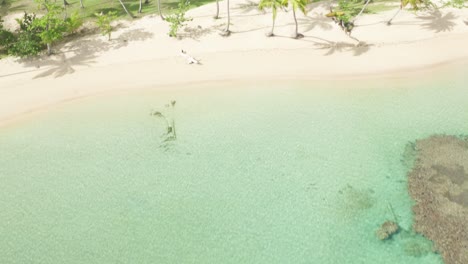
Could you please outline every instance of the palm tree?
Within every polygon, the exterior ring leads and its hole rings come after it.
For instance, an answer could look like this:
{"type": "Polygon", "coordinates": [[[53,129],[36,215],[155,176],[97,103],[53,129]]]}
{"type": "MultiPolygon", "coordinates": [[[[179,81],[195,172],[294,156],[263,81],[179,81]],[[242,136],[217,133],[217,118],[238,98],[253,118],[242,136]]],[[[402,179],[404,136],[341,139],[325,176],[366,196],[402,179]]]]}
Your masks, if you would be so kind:
{"type": "Polygon", "coordinates": [[[330,5],[330,13],[326,14],[326,17],[328,17],[332,18],[335,23],[339,25],[341,29],[345,32],[347,36],[359,42],[359,40],[351,36],[352,30],[353,30],[355,26],[355,22],[360,15],[362,15],[362,14],[370,2],[370,0],[366,0],[366,1],[364,5],[358,14],[351,20],[351,13],[350,15],[348,10],[348,12],[342,11],[333,11],[332,7],[330,5]]]}
{"type": "Polygon", "coordinates": [[[132,18],[134,18],[134,16],[128,11],[126,7],[122,1],[123,0],[119,0],[119,1],[123,8],[126,13],[132,18]]]}
{"type": "Polygon", "coordinates": [[[267,33],[268,38],[269,37],[274,36],[274,32],[275,22],[277,14],[277,9],[280,8],[287,6],[287,0],[261,0],[258,7],[262,11],[266,8],[271,8],[272,10],[272,27],[271,32],[267,33]]]}
{"type": "Polygon", "coordinates": [[[219,0],[216,0],[216,16],[215,14],[214,19],[218,19],[219,17],[219,0]]]}
{"type": "Polygon", "coordinates": [[[354,17],[353,22],[354,23],[357,19],[364,11],[370,2],[370,0],[366,0],[365,4],[358,14],[354,17]]]}
{"type": "Polygon", "coordinates": [[[229,30],[230,24],[230,2],[231,1],[227,0],[227,24],[226,29],[222,32],[221,33],[222,36],[229,36],[231,33],[230,28],[229,30]]]}
{"type": "Polygon", "coordinates": [[[391,25],[392,20],[398,15],[401,10],[409,4],[411,5],[414,10],[418,10],[419,9],[419,5],[424,3],[427,6],[433,4],[429,1],[431,0],[400,0],[401,2],[400,6],[396,13],[393,15],[389,21],[387,21],[387,25],[391,25]]]}
{"type": "Polygon", "coordinates": [[[307,12],[306,7],[309,1],[307,0],[289,0],[289,3],[291,3],[293,14],[293,15],[295,22],[295,33],[294,38],[298,39],[304,37],[303,35],[298,32],[298,24],[296,14],[296,9],[299,9],[305,16],[307,12]]]}
{"type": "Polygon", "coordinates": [[[162,0],[157,0],[158,9],[159,15],[162,20],[166,20],[165,19],[162,13],[160,2],[162,0]]]}

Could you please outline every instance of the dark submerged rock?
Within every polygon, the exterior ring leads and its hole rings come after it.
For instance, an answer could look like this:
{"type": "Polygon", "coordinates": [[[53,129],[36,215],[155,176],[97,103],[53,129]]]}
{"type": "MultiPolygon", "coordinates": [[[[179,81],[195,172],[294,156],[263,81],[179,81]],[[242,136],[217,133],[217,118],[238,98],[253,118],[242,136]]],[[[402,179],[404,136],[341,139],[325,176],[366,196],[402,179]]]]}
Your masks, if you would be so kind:
{"type": "Polygon", "coordinates": [[[399,231],[399,227],[397,223],[392,221],[385,221],[381,226],[376,232],[376,236],[381,240],[386,240],[391,238],[393,234],[397,233],[399,231]]]}

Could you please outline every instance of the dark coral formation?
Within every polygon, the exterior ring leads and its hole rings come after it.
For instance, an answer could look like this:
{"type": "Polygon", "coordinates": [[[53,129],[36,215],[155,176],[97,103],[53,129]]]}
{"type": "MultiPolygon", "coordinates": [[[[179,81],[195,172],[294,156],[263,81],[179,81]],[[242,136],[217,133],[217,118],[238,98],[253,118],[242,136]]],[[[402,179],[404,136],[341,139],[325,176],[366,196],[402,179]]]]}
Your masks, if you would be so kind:
{"type": "Polygon", "coordinates": [[[433,136],[426,139],[417,141],[415,146],[417,156],[413,170],[408,175],[409,193],[416,203],[413,208],[415,216],[414,230],[422,234],[434,242],[435,250],[440,252],[446,264],[468,264],[468,139],[451,136],[433,136]]]}
{"type": "Polygon", "coordinates": [[[392,221],[385,221],[381,226],[376,232],[377,237],[381,240],[386,240],[391,238],[393,234],[397,233],[399,229],[399,227],[397,223],[392,221]]]}

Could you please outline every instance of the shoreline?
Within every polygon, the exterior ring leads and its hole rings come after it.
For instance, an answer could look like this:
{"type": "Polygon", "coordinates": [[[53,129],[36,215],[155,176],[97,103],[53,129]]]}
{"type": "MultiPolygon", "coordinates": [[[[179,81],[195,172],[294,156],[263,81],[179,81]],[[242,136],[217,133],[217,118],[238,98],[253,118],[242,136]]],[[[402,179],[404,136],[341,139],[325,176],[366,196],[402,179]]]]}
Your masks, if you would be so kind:
{"type": "MultiPolygon", "coordinates": [[[[271,13],[261,14],[256,9],[246,12],[234,6],[246,3],[242,0],[232,0],[233,34],[226,39],[218,35],[217,29],[223,27],[225,13],[221,12],[222,19],[213,20],[210,15],[215,9],[215,3],[209,4],[190,10],[187,14],[195,19],[188,24],[185,38],[178,40],[167,36],[167,24],[156,17],[150,16],[130,22],[113,33],[114,41],[108,42],[100,35],[84,36],[63,45],[56,55],[35,60],[15,60],[11,58],[0,60],[0,127],[33,112],[61,103],[91,96],[124,91],[138,91],[148,89],[172,89],[194,84],[199,86],[212,83],[299,82],[339,82],[355,84],[359,81],[367,82],[392,80],[391,84],[410,79],[427,80],[427,75],[434,79],[458,68],[465,69],[468,64],[468,50],[465,46],[468,41],[468,27],[463,22],[464,17],[468,17],[468,11],[450,8],[442,9],[439,16],[450,14],[454,19],[449,30],[434,28],[432,22],[427,24],[427,13],[414,14],[406,9],[390,27],[381,23],[392,11],[361,16],[354,35],[367,45],[357,46],[329,19],[323,15],[328,9],[314,4],[308,16],[298,14],[298,19],[313,21],[309,23],[300,22],[300,30],[306,37],[297,41],[288,37],[292,30],[290,13],[278,12],[276,37],[266,38],[263,31],[268,30],[271,22],[271,13]],[[201,60],[202,65],[189,65],[178,55],[181,49],[188,50],[189,55],[201,60]],[[374,26],[363,26],[377,21],[381,21],[374,26]]],[[[438,21],[439,15],[435,14],[434,21],[438,21]]]]}
{"type": "MultiPolygon", "coordinates": [[[[88,90],[80,95],[67,93],[62,97],[53,98],[53,101],[35,105],[34,104],[22,106],[24,110],[20,112],[11,112],[11,113],[0,111],[0,129],[9,127],[24,120],[31,118],[36,115],[51,111],[56,107],[60,107],[69,103],[73,103],[91,98],[114,96],[120,94],[129,94],[160,91],[161,92],[202,89],[215,89],[214,86],[227,85],[231,86],[236,85],[248,85],[253,83],[262,85],[270,83],[278,84],[307,84],[313,85],[317,83],[328,86],[338,85],[339,86],[331,89],[346,89],[339,85],[349,85],[354,86],[348,89],[369,89],[369,83],[391,80],[397,82],[420,82],[419,78],[431,73],[431,80],[424,79],[423,82],[429,82],[445,78],[447,73],[460,66],[468,68],[468,58],[456,60],[434,64],[429,67],[422,67],[406,70],[398,70],[379,73],[374,73],[355,75],[337,75],[321,77],[315,76],[308,78],[303,77],[298,79],[290,76],[281,78],[272,79],[267,77],[263,78],[247,78],[219,79],[192,81],[183,81],[153,85],[142,85],[136,88],[122,87],[98,90],[88,90]],[[358,81],[364,82],[364,85],[357,86],[358,81]]],[[[245,89],[242,86],[238,89],[245,89]]]]}

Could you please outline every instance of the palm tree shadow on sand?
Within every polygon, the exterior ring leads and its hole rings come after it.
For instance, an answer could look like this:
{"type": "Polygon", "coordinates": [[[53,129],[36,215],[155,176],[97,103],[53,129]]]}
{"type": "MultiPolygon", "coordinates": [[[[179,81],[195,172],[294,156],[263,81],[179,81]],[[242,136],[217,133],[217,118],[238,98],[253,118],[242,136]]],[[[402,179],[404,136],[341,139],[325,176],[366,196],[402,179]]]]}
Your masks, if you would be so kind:
{"type": "Polygon", "coordinates": [[[317,49],[326,51],[323,55],[328,56],[338,53],[350,52],[355,56],[359,56],[369,51],[373,44],[369,44],[365,42],[362,42],[362,41],[358,44],[351,43],[339,41],[340,42],[328,42],[316,43],[315,45],[317,49]]]}
{"type": "MultiPolygon", "coordinates": [[[[315,49],[327,51],[323,54],[327,57],[336,53],[340,53],[351,52],[355,56],[359,56],[369,51],[371,47],[376,45],[361,41],[357,43],[341,41],[331,41],[320,37],[310,36],[307,35],[302,38],[295,41],[303,41],[311,43],[317,48],[315,49]]],[[[276,37],[287,38],[292,38],[288,36],[276,35],[276,37]]]]}
{"type": "Polygon", "coordinates": [[[315,12],[314,16],[307,16],[304,18],[299,18],[298,21],[302,26],[303,28],[302,32],[308,32],[313,30],[316,28],[320,28],[320,29],[328,31],[333,29],[333,23],[327,18],[323,15],[316,13],[315,12]]]}
{"type": "Polygon", "coordinates": [[[245,3],[238,4],[235,8],[231,8],[234,10],[239,9],[237,10],[241,10],[241,14],[244,14],[252,12],[256,12],[262,14],[266,14],[266,12],[264,11],[260,11],[258,7],[260,3],[249,0],[246,0],[245,3]]]}
{"type": "Polygon", "coordinates": [[[430,31],[434,31],[436,33],[451,31],[457,25],[456,21],[459,17],[451,12],[444,13],[437,9],[426,12],[426,15],[420,15],[416,17],[420,21],[396,21],[392,22],[392,25],[409,26],[417,26],[421,27],[426,30],[430,31]]]}
{"type": "Polygon", "coordinates": [[[216,25],[205,28],[204,28],[199,25],[195,27],[187,26],[184,28],[183,32],[179,33],[178,34],[178,39],[190,38],[196,41],[200,41],[201,38],[225,27],[225,24],[219,24],[221,25],[216,25]]]}
{"type": "Polygon", "coordinates": [[[55,46],[55,49],[60,51],[50,56],[43,56],[38,59],[22,59],[18,60],[26,67],[33,67],[37,69],[41,69],[45,68],[45,70],[32,78],[35,79],[51,76],[55,78],[61,77],[65,75],[74,73],[77,66],[89,66],[95,63],[95,58],[102,53],[114,49],[119,49],[126,46],[133,41],[143,41],[152,37],[153,33],[147,32],[141,29],[135,29],[121,34],[116,38],[110,41],[108,41],[94,37],[90,38],[78,39],[75,41],[59,44],[55,46]]]}
{"type": "Polygon", "coordinates": [[[433,31],[436,33],[444,32],[448,31],[452,31],[456,23],[454,22],[458,17],[451,12],[450,12],[443,14],[438,10],[433,10],[426,16],[418,16],[417,18],[423,21],[421,25],[424,29],[433,31]]]}

